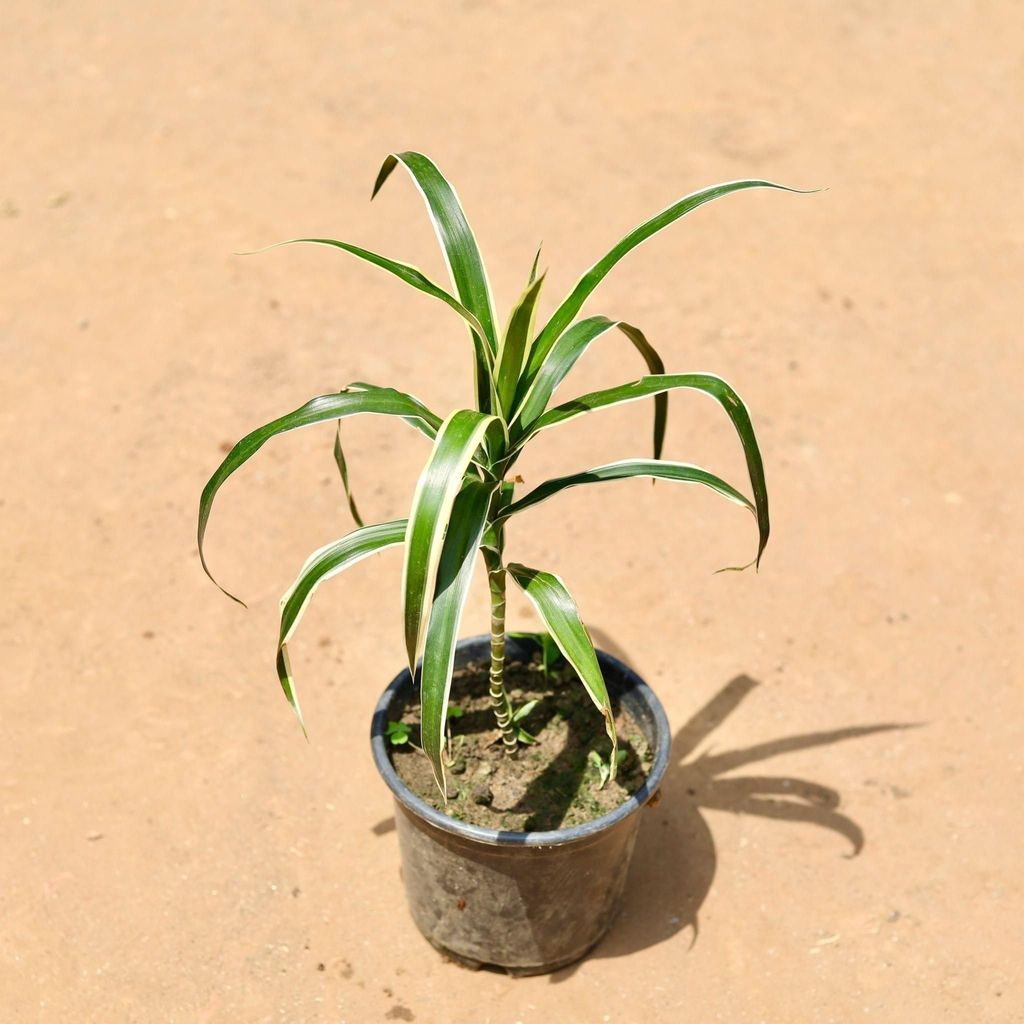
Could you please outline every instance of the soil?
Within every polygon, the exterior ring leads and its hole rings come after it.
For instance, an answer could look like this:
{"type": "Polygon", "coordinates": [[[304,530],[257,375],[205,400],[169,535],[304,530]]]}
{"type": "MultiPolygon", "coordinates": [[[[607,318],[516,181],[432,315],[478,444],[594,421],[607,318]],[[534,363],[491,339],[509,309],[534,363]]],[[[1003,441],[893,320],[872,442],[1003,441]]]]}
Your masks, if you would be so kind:
{"type": "MultiPolygon", "coordinates": [[[[537,657],[531,663],[511,662],[506,665],[506,686],[514,709],[536,700],[535,708],[518,722],[536,742],[521,744],[515,756],[506,756],[490,705],[486,663],[471,663],[453,676],[450,728],[447,805],[435,783],[429,762],[421,750],[404,744],[392,748],[392,760],[400,777],[421,799],[454,818],[486,828],[517,831],[543,831],[583,824],[615,809],[644,783],[653,756],[638,724],[624,707],[613,705],[620,755],[615,779],[604,778],[590,754],[594,751],[607,767],[612,748],[601,716],[572,669],[566,665],[552,667],[546,675],[537,657]]],[[[411,743],[419,744],[419,701],[409,704],[401,719],[412,727],[411,743]]]]}

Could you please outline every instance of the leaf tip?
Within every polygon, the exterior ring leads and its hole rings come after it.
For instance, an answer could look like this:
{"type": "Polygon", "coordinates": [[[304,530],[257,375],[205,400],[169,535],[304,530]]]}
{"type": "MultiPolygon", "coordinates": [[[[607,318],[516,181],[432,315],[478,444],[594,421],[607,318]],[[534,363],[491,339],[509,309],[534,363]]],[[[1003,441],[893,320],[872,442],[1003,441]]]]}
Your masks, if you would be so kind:
{"type": "Polygon", "coordinates": [[[448,796],[446,774],[442,765],[435,765],[432,757],[431,760],[431,766],[435,782],[442,797],[443,804],[446,808],[449,802],[448,796]]]}
{"type": "Polygon", "coordinates": [[[244,608],[248,610],[248,606],[245,601],[230,592],[219,583],[214,577],[207,566],[201,551],[201,560],[203,569],[207,576],[214,584],[220,592],[226,596],[232,601],[244,608]]]}
{"type": "Polygon", "coordinates": [[[389,154],[385,159],[374,183],[371,194],[370,201],[372,202],[394,169],[397,164],[397,157],[393,154],[389,154]]]}
{"type": "Polygon", "coordinates": [[[252,250],[233,251],[231,255],[240,256],[249,256],[262,254],[272,249],[289,244],[295,240],[289,240],[272,243],[252,250]]]}

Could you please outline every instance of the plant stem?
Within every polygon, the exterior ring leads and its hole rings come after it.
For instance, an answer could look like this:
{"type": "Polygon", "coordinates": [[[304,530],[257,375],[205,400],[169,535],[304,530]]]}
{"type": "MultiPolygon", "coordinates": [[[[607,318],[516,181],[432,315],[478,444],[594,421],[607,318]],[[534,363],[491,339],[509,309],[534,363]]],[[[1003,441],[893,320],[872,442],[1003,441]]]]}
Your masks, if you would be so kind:
{"type": "Polygon", "coordinates": [[[517,748],[515,729],[512,723],[512,710],[504,682],[505,650],[506,572],[499,554],[485,550],[485,561],[487,568],[491,599],[491,659],[489,677],[489,694],[491,706],[499,729],[506,754],[514,754],[517,748]]]}

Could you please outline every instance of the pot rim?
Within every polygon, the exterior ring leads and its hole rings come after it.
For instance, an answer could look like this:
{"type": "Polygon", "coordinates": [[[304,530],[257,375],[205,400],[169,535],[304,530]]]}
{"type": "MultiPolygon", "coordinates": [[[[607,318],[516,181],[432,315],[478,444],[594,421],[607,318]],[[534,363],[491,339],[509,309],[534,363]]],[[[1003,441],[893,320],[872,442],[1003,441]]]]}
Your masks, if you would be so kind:
{"type": "MultiPolygon", "coordinates": [[[[411,791],[399,777],[388,754],[386,732],[390,705],[401,690],[408,685],[410,677],[408,668],[402,670],[385,689],[374,711],[371,729],[371,746],[375,764],[384,781],[404,809],[443,831],[461,838],[493,846],[516,846],[539,847],[562,846],[587,840],[616,826],[646,805],[659,789],[668,766],[671,748],[670,727],[661,702],[642,677],[614,656],[597,649],[597,657],[603,669],[610,669],[621,677],[624,687],[637,693],[650,710],[654,723],[654,756],[649,773],[642,786],[618,807],[596,819],[566,828],[543,831],[496,830],[462,822],[448,816],[430,805],[411,791]]],[[[487,634],[460,639],[458,647],[474,642],[490,642],[487,634]]]]}

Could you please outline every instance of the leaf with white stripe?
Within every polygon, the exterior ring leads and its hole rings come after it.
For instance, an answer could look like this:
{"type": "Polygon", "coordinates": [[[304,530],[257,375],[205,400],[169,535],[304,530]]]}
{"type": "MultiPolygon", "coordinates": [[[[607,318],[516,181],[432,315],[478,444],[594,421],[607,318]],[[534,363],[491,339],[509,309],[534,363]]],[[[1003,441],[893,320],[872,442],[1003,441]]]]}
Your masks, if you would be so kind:
{"type": "Polygon", "coordinates": [[[708,395],[720,404],[729,417],[742,443],[753,494],[759,533],[759,543],[755,562],[759,562],[769,538],[770,526],[768,499],[762,458],[747,408],[738,394],[726,381],[716,375],[703,373],[651,375],[623,385],[590,393],[553,408],[537,419],[523,442],[540,431],[599,409],[665,394],[670,390],[689,389],[708,395]]]}
{"type": "Polygon", "coordinates": [[[436,782],[447,801],[446,781],[442,757],[447,713],[458,633],[476,558],[486,523],[492,485],[470,479],[459,493],[453,506],[449,528],[445,536],[438,568],[436,587],[427,629],[420,683],[422,748],[430,760],[436,782]]]}
{"type": "Polygon", "coordinates": [[[539,261],[542,249],[542,243],[538,248],[538,249],[532,264],[528,280],[528,284],[532,284],[536,278],[539,261]]]}
{"type": "Polygon", "coordinates": [[[612,743],[610,763],[612,779],[616,766],[617,739],[610,699],[591,638],[579,615],[578,607],[559,576],[511,562],[507,567],[508,572],[530,600],[562,654],[575,671],[591,699],[603,716],[607,733],[612,743]]]}
{"type": "MultiPolygon", "coordinates": [[[[557,341],[535,377],[527,387],[521,401],[517,401],[515,418],[520,426],[512,431],[516,445],[524,444],[532,424],[544,413],[555,390],[594,341],[612,328],[618,328],[638,351],[652,374],[664,373],[664,364],[660,356],[639,329],[622,321],[615,321],[603,316],[595,316],[574,324],[557,341]]],[[[658,393],[655,397],[653,458],[661,458],[667,420],[668,403],[667,396],[658,393]]]]}
{"type": "Polygon", "coordinates": [[[584,273],[570,294],[557,309],[537,338],[529,366],[530,375],[535,374],[558,338],[574,319],[586,300],[611,270],[624,256],[653,235],[695,209],[711,201],[737,191],[754,188],[766,188],[792,192],[802,191],[763,180],[742,180],[712,186],[686,196],[637,227],[627,235],[596,263],[584,273]]]}
{"type": "Polygon", "coordinates": [[[516,390],[525,361],[528,356],[535,321],[536,305],[544,280],[543,275],[530,283],[511,314],[497,354],[495,370],[495,384],[501,411],[507,422],[511,417],[516,390]]]}
{"type": "Polygon", "coordinates": [[[365,525],[354,498],[350,484],[347,463],[341,441],[341,425],[339,420],[336,431],[333,453],[336,465],[340,476],[350,512],[357,526],[361,527],[365,525]]]}
{"type": "Polygon", "coordinates": [[[699,467],[690,464],[663,460],[635,460],[622,461],[602,466],[583,472],[551,479],[539,485],[519,500],[506,507],[499,516],[499,523],[512,516],[540,503],[565,489],[585,484],[612,481],[640,477],[647,477],[685,483],[695,483],[708,487],[735,503],[745,508],[757,517],[755,506],[746,496],[717,476],[699,467]]]}
{"type": "Polygon", "coordinates": [[[281,617],[277,658],[277,672],[284,693],[306,733],[292,675],[287,645],[314,593],[321,583],[337,575],[357,562],[383,549],[404,543],[407,521],[403,519],[362,528],[317,550],[307,559],[294,583],[281,599],[281,617]]]}
{"type": "Polygon", "coordinates": [[[403,577],[403,604],[406,645],[411,672],[422,653],[445,532],[448,528],[453,504],[463,482],[463,476],[488,431],[504,432],[499,418],[471,410],[459,410],[452,414],[439,429],[432,452],[421,474],[414,494],[409,520],[403,577]]]}
{"type": "Polygon", "coordinates": [[[379,254],[348,242],[324,237],[303,237],[281,241],[259,249],[241,253],[237,255],[258,255],[283,246],[303,243],[323,245],[339,249],[388,272],[414,288],[443,302],[460,315],[473,331],[483,333],[483,327],[473,312],[449,293],[431,280],[415,266],[379,254]]]}
{"type": "Polygon", "coordinates": [[[390,155],[385,159],[371,193],[375,197],[396,166],[401,163],[409,173],[426,204],[456,291],[463,304],[472,312],[482,326],[485,338],[494,353],[498,347],[491,293],[482,257],[455,190],[431,160],[421,153],[407,151],[390,155]]]}
{"type": "Polygon", "coordinates": [[[474,348],[474,378],[478,401],[490,404],[490,396],[493,390],[493,351],[487,339],[487,333],[478,317],[461,302],[431,280],[416,267],[381,255],[350,243],[330,238],[307,237],[282,241],[242,255],[253,255],[286,245],[305,243],[324,245],[342,250],[362,260],[387,271],[414,288],[443,302],[458,313],[467,323],[474,348]]]}
{"type": "Polygon", "coordinates": [[[200,501],[197,536],[202,568],[224,593],[239,603],[245,604],[220,586],[210,572],[205,558],[204,538],[215,495],[227,478],[252,457],[268,440],[279,434],[329,420],[337,420],[352,415],[369,413],[396,416],[404,420],[432,439],[442,421],[413,396],[392,389],[359,384],[336,393],[316,397],[297,409],[247,434],[231,450],[205,486],[200,501]]]}

